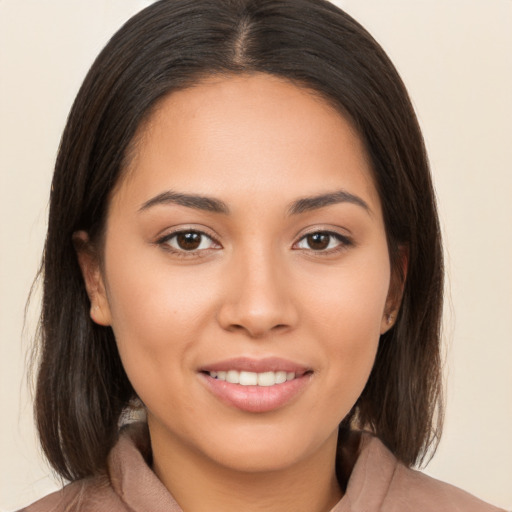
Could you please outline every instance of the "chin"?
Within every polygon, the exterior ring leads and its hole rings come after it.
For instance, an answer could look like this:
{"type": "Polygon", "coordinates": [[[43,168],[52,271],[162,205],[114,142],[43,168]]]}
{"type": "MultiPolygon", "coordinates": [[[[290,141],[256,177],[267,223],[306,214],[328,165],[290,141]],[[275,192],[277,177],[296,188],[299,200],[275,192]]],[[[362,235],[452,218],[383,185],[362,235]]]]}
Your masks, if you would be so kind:
{"type": "Polygon", "coordinates": [[[312,457],[317,456],[323,452],[322,447],[327,449],[325,453],[334,453],[337,440],[337,428],[331,433],[326,432],[324,436],[315,436],[303,428],[292,428],[284,426],[269,425],[265,428],[240,429],[228,435],[224,432],[210,438],[209,446],[204,451],[205,455],[213,462],[229,470],[244,473],[261,473],[276,472],[289,469],[306,461],[312,457]]]}

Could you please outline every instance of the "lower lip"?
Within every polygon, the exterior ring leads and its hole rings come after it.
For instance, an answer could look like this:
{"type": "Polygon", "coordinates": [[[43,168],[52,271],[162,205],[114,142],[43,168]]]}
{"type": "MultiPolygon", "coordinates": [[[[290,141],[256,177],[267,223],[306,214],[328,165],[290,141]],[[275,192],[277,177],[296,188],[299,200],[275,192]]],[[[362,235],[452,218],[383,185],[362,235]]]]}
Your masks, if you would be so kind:
{"type": "Polygon", "coordinates": [[[221,400],[225,403],[240,410],[253,413],[258,413],[269,412],[281,408],[290,402],[303,391],[311,380],[311,374],[308,373],[289,381],[271,386],[244,386],[213,378],[206,374],[202,373],[200,375],[210,391],[221,400]]]}

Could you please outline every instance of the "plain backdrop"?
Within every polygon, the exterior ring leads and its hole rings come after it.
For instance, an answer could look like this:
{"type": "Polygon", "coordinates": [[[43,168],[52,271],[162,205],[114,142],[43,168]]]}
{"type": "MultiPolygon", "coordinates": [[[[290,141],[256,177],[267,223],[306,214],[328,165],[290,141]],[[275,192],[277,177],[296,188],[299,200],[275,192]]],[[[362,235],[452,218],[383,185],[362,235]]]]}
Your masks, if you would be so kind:
{"type": "MultiPolygon", "coordinates": [[[[447,415],[443,442],[426,472],[512,511],[512,134],[512,0],[343,0],[335,2],[362,23],[386,49],[402,76],[412,96],[428,146],[438,196],[446,250],[448,283],[444,335],[446,358],[447,415]]],[[[139,0],[0,0],[0,401],[3,413],[0,424],[0,510],[13,510],[32,501],[58,486],[40,455],[33,426],[30,395],[26,383],[26,361],[39,300],[36,292],[24,333],[22,329],[25,302],[38,265],[44,239],[48,194],[54,160],[67,113],[89,65],[110,36],[129,16],[152,2],[139,0]]]]}

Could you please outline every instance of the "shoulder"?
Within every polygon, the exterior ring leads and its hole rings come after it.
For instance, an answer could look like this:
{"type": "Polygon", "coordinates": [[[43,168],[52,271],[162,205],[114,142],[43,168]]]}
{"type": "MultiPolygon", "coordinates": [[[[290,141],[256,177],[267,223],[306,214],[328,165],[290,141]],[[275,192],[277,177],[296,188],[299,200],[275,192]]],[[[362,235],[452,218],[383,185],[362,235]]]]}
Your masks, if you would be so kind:
{"type": "Polygon", "coordinates": [[[125,426],[121,429],[118,440],[108,456],[107,465],[104,473],[79,480],[69,484],[62,489],[40,500],[19,512],[132,512],[136,510],[165,510],[180,512],[181,510],[165,487],[154,473],[149,465],[150,453],[150,442],[147,424],[139,422],[125,426]]]}
{"type": "Polygon", "coordinates": [[[403,511],[405,506],[415,510],[438,512],[503,512],[502,510],[486,503],[459,488],[436,479],[398,463],[388,492],[387,499],[392,504],[390,511],[399,510],[403,511]]]}
{"type": "Polygon", "coordinates": [[[399,462],[393,454],[375,437],[364,435],[361,444],[360,454],[351,476],[347,490],[347,496],[353,512],[372,510],[383,512],[505,512],[500,509],[486,503],[466,492],[452,485],[440,481],[408,467],[399,462]]]}
{"type": "Polygon", "coordinates": [[[127,512],[126,508],[111,487],[108,477],[102,477],[98,476],[84,479],[68,484],[64,488],[49,495],[18,512],[100,512],[104,511],[115,512],[127,512]]]}

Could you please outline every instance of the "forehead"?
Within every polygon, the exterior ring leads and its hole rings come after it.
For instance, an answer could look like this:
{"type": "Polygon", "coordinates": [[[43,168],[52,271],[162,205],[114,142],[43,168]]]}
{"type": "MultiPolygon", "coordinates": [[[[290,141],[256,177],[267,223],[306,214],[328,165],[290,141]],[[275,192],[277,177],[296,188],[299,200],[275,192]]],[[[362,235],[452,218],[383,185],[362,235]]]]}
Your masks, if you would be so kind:
{"type": "Polygon", "coordinates": [[[339,188],[342,177],[342,186],[362,188],[371,201],[379,203],[372,177],[371,167],[361,139],[349,121],[316,92],[283,79],[265,74],[210,77],[191,87],[170,94],[161,101],[139,132],[132,158],[121,186],[131,185],[142,195],[150,196],[161,192],[166,187],[194,193],[229,195],[237,192],[237,186],[254,190],[269,188],[302,195],[300,188],[308,188],[307,193],[321,193],[332,188],[339,188]]]}

